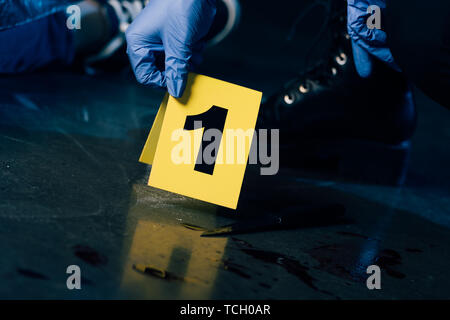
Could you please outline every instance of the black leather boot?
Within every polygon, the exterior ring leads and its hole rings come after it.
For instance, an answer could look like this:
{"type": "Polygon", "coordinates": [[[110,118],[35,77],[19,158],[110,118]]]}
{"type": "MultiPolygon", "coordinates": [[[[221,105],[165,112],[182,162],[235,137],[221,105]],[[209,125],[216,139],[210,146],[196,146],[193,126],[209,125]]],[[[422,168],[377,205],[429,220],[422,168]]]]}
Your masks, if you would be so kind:
{"type": "Polygon", "coordinates": [[[332,48],[329,56],[314,67],[288,83],[276,94],[262,104],[258,124],[260,128],[280,128],[280,138],[281,164],[284,165],[333,171],[345,179],[357,180],[368,183],[379,183],[401,185],[405,179],[411,145],[410,140],[416,128],[416,114],[412,94],[408,83],[402,74],[393,70],[381,61],[374,59],[373,72],[369,78],[362,78],[358,75],[353,60],[351,40],[347,33],[345,10],[330,19],[330,28],[333,35],[332,48]]]}

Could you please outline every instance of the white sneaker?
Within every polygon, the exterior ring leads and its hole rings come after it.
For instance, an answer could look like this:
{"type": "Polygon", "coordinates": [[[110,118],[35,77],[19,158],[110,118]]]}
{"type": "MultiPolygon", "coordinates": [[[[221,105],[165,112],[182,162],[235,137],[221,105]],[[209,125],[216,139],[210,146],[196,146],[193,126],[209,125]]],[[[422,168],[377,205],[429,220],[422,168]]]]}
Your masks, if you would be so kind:
{"type": "Polygon", "coordinates": [[[119,29],[121,33],[125,33],[126,30],[131,23],[134,19],[142,10],[148,2],[148,0],[136,0],[132,1],[120,0],[108,0],[108,4],[112,6],[115,11],[119,21],[119,29]]]}
{"type": "Polygon", "coordinates": [[[121,48],[126,45],[125,40],[125,32],[134,19],[142,10],[148,2],[150,0],[134,0],[130,1],[124,0],[108,0],[107,2],[114,10],[118,19],[119,24],[118,33],[97,53],[85,59],[85,72],[89,74],[94,74],[99,72],[93,65],[99,61],[106,60],[112,56],[121,48]]]}

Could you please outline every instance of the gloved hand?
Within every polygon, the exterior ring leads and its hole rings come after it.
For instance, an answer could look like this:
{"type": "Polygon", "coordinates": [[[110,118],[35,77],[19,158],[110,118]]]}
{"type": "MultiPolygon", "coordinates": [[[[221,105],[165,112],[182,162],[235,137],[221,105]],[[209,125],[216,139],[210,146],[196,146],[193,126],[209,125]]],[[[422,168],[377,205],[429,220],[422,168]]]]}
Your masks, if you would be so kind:
{"type": "Polygon", "coordinates": [[[136,18],[126,31],[127,46],[127,52],[136,77],[140,83],[154,87],[167,88],[170,94],[175,97],[181,97],[185,88],[188,71],[194,66],[200,63],[202,50],[204,46],[202,39],[207,34],[212,23],[216,12],[215,0],[150,0],[148,4],[136,18]],[[166,63],[159,63],[162,59],[166,63]]]}
{"type": "Polygon", "coordinates": [[[369,29],[367,24],[369,17],[373,14],[368,12],[368,6],[375,5],[382,9],[386,9],[386,0],[347,0],[348,6],[348,32],[351,37],[353,44],[353,54],[357,70],[360,76],[364,78],[371,76],[373,65],[373,58],[376,57],[385,62],[395,70],[400,71],[394,60],[390,49],[387,44],[387,36],[385,31],[381,29],[369,29]]]}

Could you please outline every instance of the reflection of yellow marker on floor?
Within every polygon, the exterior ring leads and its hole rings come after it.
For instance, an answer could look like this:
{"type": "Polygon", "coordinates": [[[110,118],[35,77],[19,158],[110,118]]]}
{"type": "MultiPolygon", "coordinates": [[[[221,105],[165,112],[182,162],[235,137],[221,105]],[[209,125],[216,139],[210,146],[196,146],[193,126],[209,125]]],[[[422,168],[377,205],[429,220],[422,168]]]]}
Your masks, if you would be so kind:
{"type": "Polygon", "coordinates": [[[162,103],[139,161],[153,165],[148,184],[154,187],[230,208],[236,209],[253,137],[262,93],[257,91],[201,75],[190,74],[185,92],[182,97],[178,99],[167,96],[162,103]],[[217,152],[206,152],[216,138],[209,139],[205,133],[209,128],[219,131],[217,152]],[[205,155],[215,154],[212,159],[206,160],[205,155]],[[190,141],[187,149],[183,140],[190,141]],[[202,125],[197,127],[198,123],[202,125]]]}
{"type": "Polygon", "coordinates": [[[173,299],[207,299],[211,297],[218,272],[223,267],[221,263],[227,242],[227,238],[214,238],[210,239],[202,238],[198,232],[186,228],[180,225],[170,225],[140,218],[133,227],[133,238],[126,251],[126,262],[123,269],[124,270],[121,287],[121,292],[136,298],[159,298],[163,297],[173,299]],[[179,287],[176,291],[172,291],[175,286],[179,287]]]}

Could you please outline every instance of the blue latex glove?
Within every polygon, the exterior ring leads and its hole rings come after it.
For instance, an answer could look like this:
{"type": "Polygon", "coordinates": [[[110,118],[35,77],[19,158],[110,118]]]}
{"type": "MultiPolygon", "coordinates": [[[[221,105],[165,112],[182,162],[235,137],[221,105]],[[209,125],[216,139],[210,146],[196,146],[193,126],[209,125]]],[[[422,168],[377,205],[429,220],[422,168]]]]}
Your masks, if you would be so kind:
{"type": "Polygon", "coordinates": [[[181,97],[185,88],[188,71],[194,66],[200,63],[202,50],[204,46],[203,39],[208,32],[213,21],[216,11],[215,0],[151,0],[129,27],[126,32],[127,46],[127,52],[136,77],[140,83],[154,87],[166,88],[173,97],[181,97]],[[165,62],[165,66],[157,65],[161,59],[165,62]]]}
{"type": "Polygon", "coordinates": [[[369,77],[372,71],[373,57],[375,57],[383,61],[396,70],[399,71],[399,69],[395,62],[391,52],[387,44],[387,37],[384,30],[370,29],[367,26],[367,20],[371,14],[366,11],[370,5],[376,5],[383,9],[386,7],[386,0],[348,0],[348,32],[352,39],[353,45],[353,51],[356,67],[359,74],[363,77],[369,77]]]}

